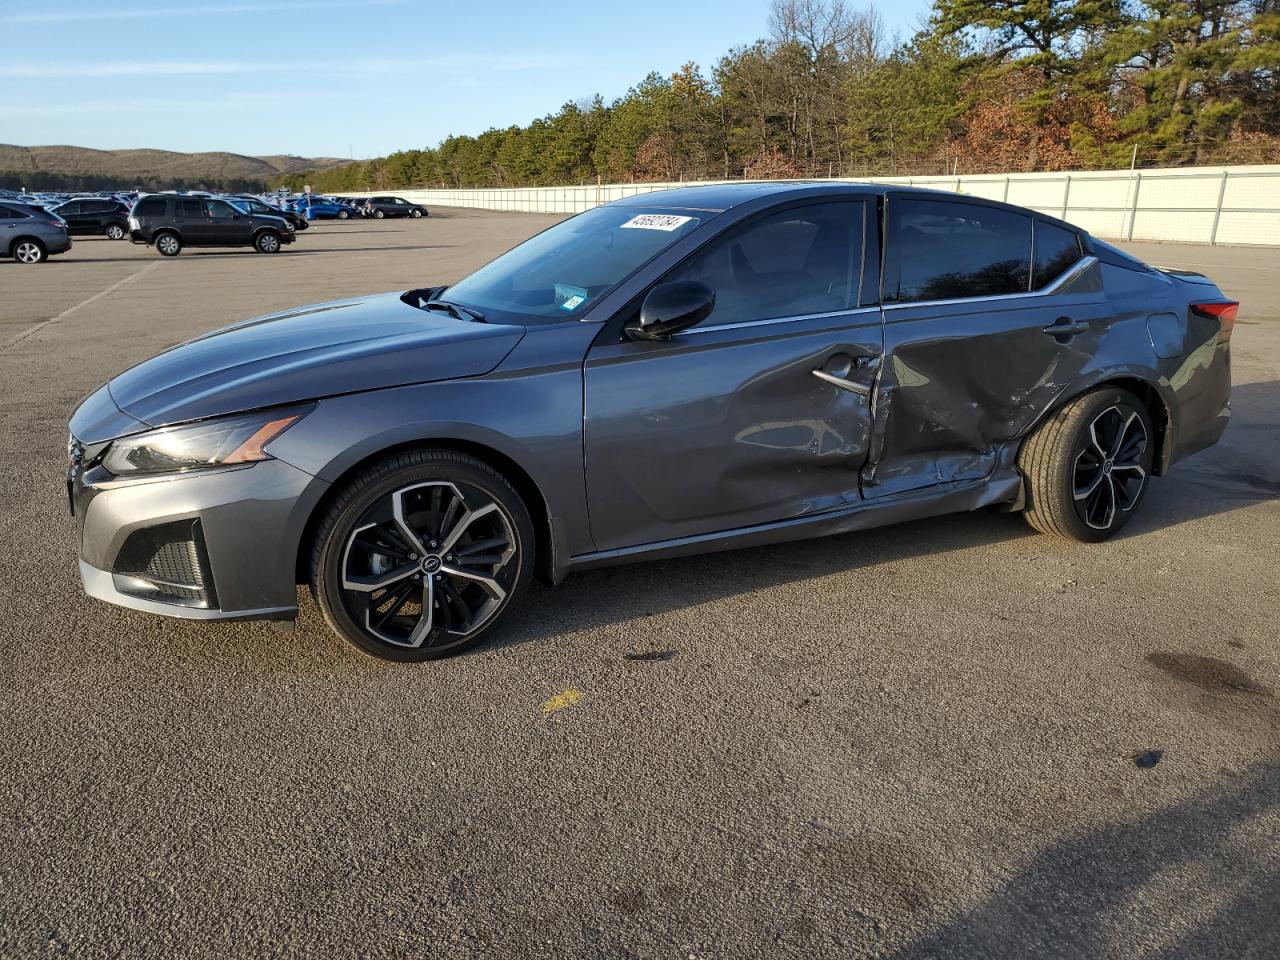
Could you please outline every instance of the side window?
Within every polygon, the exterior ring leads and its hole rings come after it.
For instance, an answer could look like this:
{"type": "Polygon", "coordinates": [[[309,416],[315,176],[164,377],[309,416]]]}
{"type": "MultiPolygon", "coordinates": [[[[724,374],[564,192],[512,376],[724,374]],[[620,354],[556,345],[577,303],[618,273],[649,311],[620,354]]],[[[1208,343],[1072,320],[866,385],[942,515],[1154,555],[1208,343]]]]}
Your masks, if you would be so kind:
{"type": "Polygon", "coordinates": [[[21,211],[9,208],[4,206],[0,206],[0,219],[24,219],[28,216],[21,211]]]}
{"type": "Polygon", "coordinates": [[[64,204],[56,210],[57,215],[64,217],[71,215],[76,215],[82,213],[82,206],[81,202],[76,201],[72,201],[64,204]]]}
{"type": "Polygon", "coordinates": [[[199,200],[183,199],[178,201],[177,208],[177,215],[182,218],[199,219],[203,217],[203,206],[199,200]]]}
{"type": "Polygon", "coordinates": [[[146,217],[163,216],[165,212],[165,202],[164,198],[158,197],[144,197],[135,205],[134,214],[137,217],[146,217]]]}
{"type": "Polygon", "coordinates": [[[209,218],[220,220],[229,220],[234,219],[236,213],[228,203],[216,200],[205,201],[205,207],[209,218]]]}
{"type": "Polygon", "coordinates": [[[771,214],[712,241],[664,279],[702,282],[716,291],[716,309],[701,325],[707,326],[848,310],[857,304],[861,271],[865,205],[861,202],[830,202],[799,207],[771,214]]]}
{"type": "Polygon", "coordinates": [[[885,280],[885,299],[894,303],[977,297],[1027,292],[1030,288],[1032,241],[1032,220],[1027,216],[981,205],[946,201],[891,198],[889,204],[889,266],[885,280]]]}
{"type": "Polygon", "coordinates": [[[1035,247],[1032,290],[1041,290],[1058,278],[1082,256],[1079,238],[1075,232],[1038,220],[1035,225],[1035,247]]]}

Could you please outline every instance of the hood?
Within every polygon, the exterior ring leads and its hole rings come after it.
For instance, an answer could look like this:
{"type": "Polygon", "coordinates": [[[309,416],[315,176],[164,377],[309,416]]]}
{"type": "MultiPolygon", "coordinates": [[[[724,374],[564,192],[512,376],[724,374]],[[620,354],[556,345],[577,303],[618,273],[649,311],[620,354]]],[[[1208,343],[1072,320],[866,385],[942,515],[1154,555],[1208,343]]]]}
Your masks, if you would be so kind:
{"type": "Polygon", "coordinates": [[[115,404],[128,415],[153,426],[236,413],[245,410],[379,388],[482,375],[494,369],[523,337],[525,328],[459,320],[439,311],[428,312],[406,304],[393,293],[313,305],[238,323],[181,344],[119,375],[106,385],[115,404]]]}

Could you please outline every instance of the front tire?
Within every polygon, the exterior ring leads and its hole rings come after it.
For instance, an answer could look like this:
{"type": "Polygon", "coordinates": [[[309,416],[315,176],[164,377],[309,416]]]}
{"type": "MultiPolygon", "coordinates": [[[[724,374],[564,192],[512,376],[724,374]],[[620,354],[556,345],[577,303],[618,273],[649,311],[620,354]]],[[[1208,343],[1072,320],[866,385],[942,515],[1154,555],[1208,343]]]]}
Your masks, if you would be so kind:
{"type": "Polygon", "coordinates": [[[264,230],[257,235],[254,242],[255,249],[260,253],[267,254],[273,254],[279,252],[281,245],[281,241],[279,235],[271,230],[264,230]]]}
{"type": "Polygon", "coordinates": [[[1129,391],[1119,388],[1103,388],[1074,399],[1043,423],[1022,446],[1017,462],[1026,479],[1027,503],[1024,515],[1029,524],[1040,532],[1083,542],[1099,542],[1113,536],[1131,519],[1146,492],[1154,460],[1155,434],[1149,413],[1141,400],[1129,391]]]}
{"type": "Polygon", "coordinates": [[[415,218],[420,219],[423,215],[422,211],[416,209],[412,211],[412,217],[415,218]]]}
{"type": "Polygon", "coordinates": [[[345,210],[341,210],[337,215],[338,219],[343,220],[349,219],[349,213],[345,210]]]}
{"type": "Polygon", "coordinates": [[[450,450],[422,449],[391,456],[364,470],[342,489],[321,520],[313,547],[311,588],[331,629],[366,653],[391,661],[414,662],[440,658],[460,652],[494,629],[523,594],[531,579],[535,548],[532,521],[518,493],[500,473],[477,459],[450,450]]]}

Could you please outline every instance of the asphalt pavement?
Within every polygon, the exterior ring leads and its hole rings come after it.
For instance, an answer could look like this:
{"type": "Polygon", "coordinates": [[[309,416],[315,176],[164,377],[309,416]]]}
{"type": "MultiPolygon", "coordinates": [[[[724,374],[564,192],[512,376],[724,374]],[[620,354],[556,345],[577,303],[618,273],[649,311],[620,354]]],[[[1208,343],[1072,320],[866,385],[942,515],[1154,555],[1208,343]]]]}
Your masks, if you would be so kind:
{"type": "Polygon", "coordinates": [[[826,958],[1260,958],[1280,955],[1280,300],[1280,250],[1132,245],[1147,260],[1207,272],[1243,304],[1234,339],[1234,420],[1224,441],[1155,482],[1136,520],[1108,544],[1074,546],[1033,534],[1016,515],[981,512],[802,543],[581,573],[554,589],[539,586],[499,636],[455,660],[397,667],[364,657],[329,634],[308,596],[294,634],[260,624],[200,625],[115,609],[81,594],[63,482],[67,417],[79,399],[111,375],[173,343],[237,319],[340,296],[450,282],[556,218],[458,211],[420,221],[317,224],[282,254],[188,250],[172,261],[129,243],[87,238],[44,266],[0,265],[0,957],[826,958]]]}

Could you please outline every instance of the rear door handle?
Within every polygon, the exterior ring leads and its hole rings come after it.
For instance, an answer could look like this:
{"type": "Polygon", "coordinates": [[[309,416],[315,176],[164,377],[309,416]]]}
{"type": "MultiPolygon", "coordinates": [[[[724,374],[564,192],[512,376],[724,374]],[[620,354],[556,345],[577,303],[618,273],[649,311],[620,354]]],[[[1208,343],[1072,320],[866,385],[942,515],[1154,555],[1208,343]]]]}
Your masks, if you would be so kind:
{"type": "Polygon", "coordinates": [[[1058,337],[1069,337],[1087,332],[1090,328],[1090,323],[1086,321],[1078,321],[1065,317],[1060,317],[1052,324],[1043,328],[1042,332],[1047,335],[1058,337]]]}

